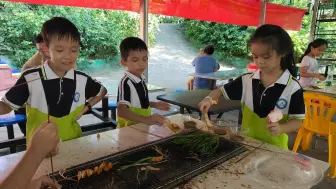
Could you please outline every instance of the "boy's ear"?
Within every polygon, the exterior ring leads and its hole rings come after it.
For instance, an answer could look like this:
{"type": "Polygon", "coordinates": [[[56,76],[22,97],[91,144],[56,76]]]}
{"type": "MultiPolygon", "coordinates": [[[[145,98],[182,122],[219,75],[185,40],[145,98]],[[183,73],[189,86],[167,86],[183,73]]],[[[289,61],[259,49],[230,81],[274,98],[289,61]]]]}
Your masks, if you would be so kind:
{"type": "Polygon", "coordinates": [[[120,62],[121,65],[126,66],[126,61],[125,63],[124,59],[121,59],[120,62]]]}

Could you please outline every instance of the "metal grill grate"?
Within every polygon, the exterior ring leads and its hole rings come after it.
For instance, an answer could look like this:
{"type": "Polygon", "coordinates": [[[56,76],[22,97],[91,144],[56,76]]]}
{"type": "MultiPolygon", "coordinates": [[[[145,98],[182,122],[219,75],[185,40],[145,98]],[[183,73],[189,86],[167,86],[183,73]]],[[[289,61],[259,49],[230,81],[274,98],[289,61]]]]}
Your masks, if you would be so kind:
{"type": "Polygon", "coordinates": [[[61,184],[63,189],[70,189],[85,188],[89,189],[100,188],[117,188],[138,189],[171,188],[178,185],[187,180],[245,151],[245,148],[240,145],[221,138],[219,147],[216,153],[210,156],[202,156],[198,157],[201,161],[185,158],[191,155],[189,152],[181,147],[172,143],[172,137],[164,139],[140,146],[126,151],[111,155],[89,162],[68,169],[64,175],[67,176],[77,176],[78,170],[92,169],[104,161],[113,163],[113,169],[108,173],[103,173],[100,175],[94,175],[89,178],[85,178],[78,183],[73,181],[62,180],[62,178],[57,174],[51,174],[61,184]],[[141,166],[133,167],[120,171],[119,169],[121,166],[130,164],[130,163],[149,156],[157,156],[156,152],[152,148],[154,144],[164,151],[168,149],[169,155],[166,162],[150,165],[160,169],[160,171],[149,171],[147,175],[147,179],[143,180],[145,176],[145,172],[140,172],[139,176],[140,184],[138,183],[137,174],[141,166]],[[111,185],[112,177],[114,178],[113,186],[111,185]]]}

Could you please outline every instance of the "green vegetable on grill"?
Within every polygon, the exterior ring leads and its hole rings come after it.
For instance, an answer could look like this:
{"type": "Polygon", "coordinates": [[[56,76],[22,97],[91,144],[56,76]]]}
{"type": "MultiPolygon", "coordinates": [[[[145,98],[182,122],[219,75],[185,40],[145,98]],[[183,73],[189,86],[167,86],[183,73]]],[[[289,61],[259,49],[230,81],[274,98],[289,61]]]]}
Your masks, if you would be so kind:
{"type": "Polygon", "coordinates": [[[198,133],[193,133],[185,135],[180,135],[174,136],[172,141],[174,144],[181,145],[185,148],[195,153],[206,154],[212,154],[216,151],[219,146],[220,136],[215,134],[204,132],[196,132],[198,133]]]}

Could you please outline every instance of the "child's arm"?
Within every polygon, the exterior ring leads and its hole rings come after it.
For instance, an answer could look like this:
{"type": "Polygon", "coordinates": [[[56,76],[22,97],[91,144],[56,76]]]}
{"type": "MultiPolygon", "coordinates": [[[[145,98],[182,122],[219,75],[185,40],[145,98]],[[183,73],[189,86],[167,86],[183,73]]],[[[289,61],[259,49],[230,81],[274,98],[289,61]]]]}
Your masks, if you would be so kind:
{"type": "Polygon", "coordinates": [[[300,77],[311,78],[316,78],[320,80],[325,80],[325,77],[321,75],[318,73],[308,73],[307,70],[311,65],[312,63],[311,64],[311,59],[307,57],[304,57],[302,60],[301,64],[300,65],[300,77]]]}
{"type": "Polygon", "coordinates": [[[207,110],[213,105],[213,101],[217,99],[221,96],[222,96],[222,90],[223,89],[219,88],[213,91],[206,97],[200,102],[198,106],[199,106],[201,112],[203,112],[207,110]]]}
{"type": "Polygon", "coordinates": [[[158,114],[154,114],[150,116],[142,116],[137,114],[133,112],[129,109],[128,105],[124,104],[119,104],[118,107],[118,116],[128,120],[133,121],[138,123],[142,123],[150,125],[155,125],[153,124],[161,125],[163,124],[164,116],[162,116],[158,114]]]}
{"type": "MultiPolygon", "coordinates": [[[[25,76],[26,75],[22,74],[13,87],[7,91],[7,93],[2,98],[0,102],[0,115],[6,114],[10,113],[14,108],[14,110],[18,109],[24,105],[27,101],[29,97],[30,93],[29,91],[28,84],[31,81],[26,81],[25,76]]],[[[36,78],[31,78],[32,81],[36,80],[36,78]]]]}
{"type": "Polygon", "coordinates": [[[2,115],[10,113],[12,110],[12,108],[8,105],[5,103],[0,101],[0,115],[2,115]]]}
{"type": "MultiPolygon", "coordinates": [[[[95,105],[103,99],[107,93],[107,91],[105,87],[101,87],[100,91],[97,96],[95,96],[91,98],[87,101],[90,105],[90,106],[94,106],[95,105]]],[[[82,114],[81,115],[85,114],[88,110],[89,112],[89,109],[86,105],[82,111],[82,114]]]]}
{"type": "Polygon", "coordinates": [[[87,101],[89,102],[91,106],[93,106],[97,104],[99,102],[106,96],[107,92],[106,88],[102,86],[100,90],[100,91],[97,96],[91,98],[87,101]]]}
{"type": "Polygon", "coordinates": [[[151,107],[153,107],[160,110],[168,111],[170,108],[170,104],[169,104],[165,102],[160,101],[156,102],[151,102],[153,101],[149,102],[151,107]]]}
{"type": "MultiPolygon", "coordinates": [[[[30,182],[35,173],[37,169],[43,160],[46,155],[59,143],[59,139],[57,125],[53,123],[47,124],[49,123],[45,123],[37,129],[34,133],[30,141],[30,145],[22,158],[13,170],[9,170],[9,174],[4,180],[0,182],[0,188],[5,189],[20,188],[27,188],[28,183],[35,184],[30,182]]],[[[40,188],[41,183],[37,185],[33,188],[40,188]]],[[[60,188],[56,181],[55,183],[55,187],[60,188]]],[[[42,178],[42,183],[48,180],[42,178]]]]}
{"type": "MultiPolygon", "coordinates": [[[[87,82],[85,88],[85,97],[90,106],[93,106],[102,100],[107,93],[107,91],[105,87],[100,84],[100,82],[96,81],[97,80],[90,78],[92,77],[87,76],[87,82]]],[[[89,111],[89,107],[85,106],[80,114],[79,116],[78,114],[77,120],[84,114],[88,111],[89,111]]]]}
{"type": "Polygon", "coordinates": [[[280,124],[278,122],[274,123],[269,123],[264,126],[269,129],[271,134],[274,136],[278,136],[279,134],[284,133],[296,131],[301,127],[302,123],[302,121],[305,117],[305,107],[303,94],[303,90],[300,86],[298,83],[297,86],[292,95],[289,103],[288,116],[289,120],[286,123],[280,124]]]}
{"type": "Polygon", "coordinates": [[[318,78],[318,80],[321,75],[318,73],[309,73],[306,71],[308,67],[309,66],[303,66],[305,67],[300,67],[300,77],[304,77],[309,78],[307,77],[318,78]]]}
{"type": "Polygon", "coordinates": [[[28,59],[28,60],[23,66],[21,70],[23,72],[28,69],[36,67],[41,65],[42,59],[42,55],[39,54],[39,52],[36,52],[32,57],[28,59]]]}
{"type": "Polygon", "coordinates": [[[241,100],[242,96],[243,87],[242,82],[243,76],[241,76],[239,77],[233,81],[226,84],[224,86],[213,91],[199,103],[199,107],[202,112],[210,108],[210,107],[213,103],[213,101],[218,99],[222,96],[223,96],[227,99],[234,100],[241,100]]]}
{"type": "Polygon", "coordinates": [[[300,128],[302,124],[302,120],[294,119],[296,120],[290,120],[285,123],[281,124],[280,124],[277,122],[273,123],[269,123],[264,126],[269,130],[272,136],[278,136],[283,133],[287,133],[291,132],[296,131],[300,128]]]}

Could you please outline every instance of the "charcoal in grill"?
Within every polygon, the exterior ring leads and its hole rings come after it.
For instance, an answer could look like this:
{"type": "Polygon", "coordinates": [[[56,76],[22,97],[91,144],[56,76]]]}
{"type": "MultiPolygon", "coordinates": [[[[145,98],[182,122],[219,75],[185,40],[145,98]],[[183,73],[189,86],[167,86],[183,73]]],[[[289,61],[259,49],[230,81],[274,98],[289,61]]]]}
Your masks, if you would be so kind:
{"type": "Polygon", "coordinates": [[[70,177],[76,176],[79,170],[92,169],[96,166],[99,166],[101,162],[112,162],[114,168],[108,172],[104,172],[99,175],[92,175],[91,177],[82,179],[78,182],[70,181],[65,180],[56,173],[52,174],[51,177],[56,179],[62,186],[62,189],[93,189],[97,188],[132,189],[166,189],[175,187],[184,182],[229,159],[238,155],[246,150],[244,147],[239,144],[229,141],[223,138],[220,139],[219,147],[213,155],[198,156],[199,160],[186,158],[190,156],[190,152],[179,145],[174,144],[171,137],[143,145],[101,158],[67,169],[64,175],[70,177]],[[143,180],[145,174],[143,170],[139,176],[140,180],[139,184],[137,177],[138,169],[146,166],[137,166],[128,168],[124,170],[120,170],[119,168],[124,165],[128,165],[138,160],[151,156],[159,156],[153,149],[154,145],[158,147],[164,151],[168,150],[169,156],[166,162],[160,163],[152,166],[161,169],[158,171],[149,171],[147,175],[147,179],[143,180]],[[114,181],[113,186],[109,185],[113,176],[114,181]]]}

